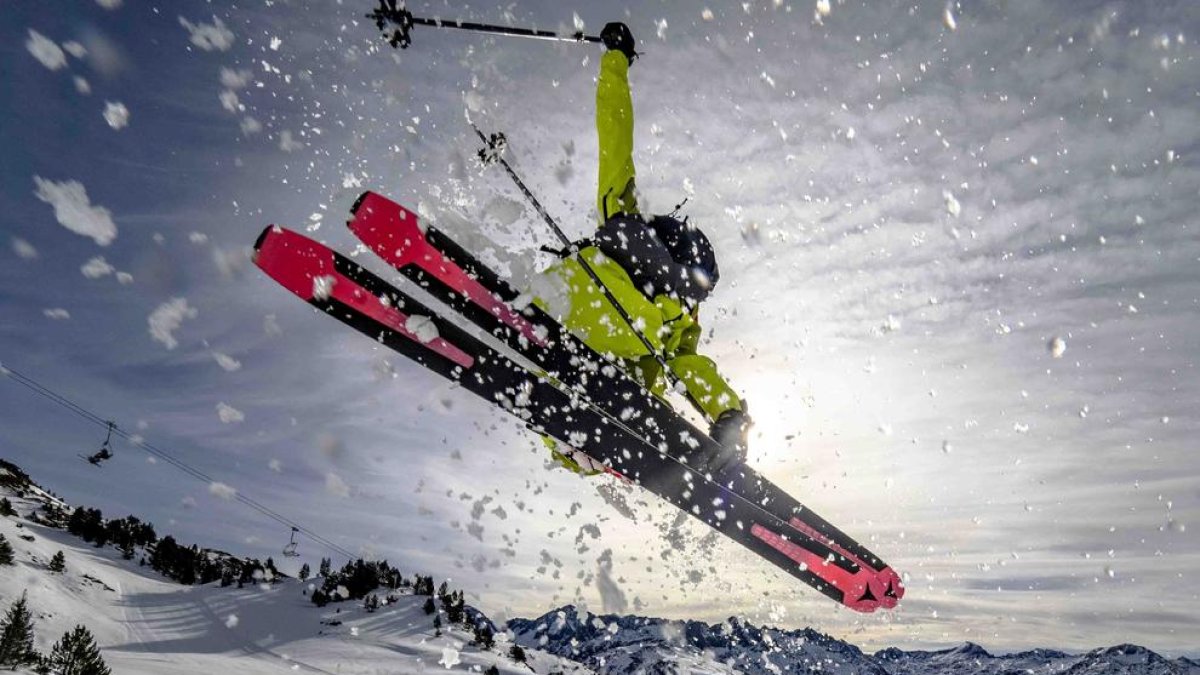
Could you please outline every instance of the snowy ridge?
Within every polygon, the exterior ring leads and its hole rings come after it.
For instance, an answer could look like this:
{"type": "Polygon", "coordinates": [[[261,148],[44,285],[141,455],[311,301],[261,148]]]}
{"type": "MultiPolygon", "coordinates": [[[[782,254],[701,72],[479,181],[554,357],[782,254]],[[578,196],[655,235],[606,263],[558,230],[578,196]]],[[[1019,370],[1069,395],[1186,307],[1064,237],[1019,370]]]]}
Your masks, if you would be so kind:
{"type": "Polygon", "coordinates": [[[968,642],[954,648],[936,651],[906,651],[891,647],[869,656],[853,645],[810,629],[788,631],[755,626],[735,617],[720,624],[613,615],[598,616],[567,605],[533,620],[515,619],[506,624],[519,644],[576,660],[602,673],[717,673],[734,672],[758,675],[804,672],[817,672],[850,675],[1012,675],[1018,673],[1080,675],[1200,675],[1200,664],[1184,658],[1171,660],[1145,648],[1133,645],[1121,645],[1074,655],[1046,648],[995,656],[979,645],[968,642]]]}
{"type": "Polygon", "coordinates": [[[582,665],[534,650],[526,650],[526,665],[508,658],[509,645],[504,634],[496,635],[496,645],[487,651],[471,645],[472,634],[459,627],[442,627],[442,635],[436,637],[432,617],[422,610],[427,596],[412,595],[411,590],[389,591],[397,600],[369,613],[360,602],[344,602],[317,609],[308,596],[314,585],[289,578],[244,586],[182,585],[132,561],[111,547],[96,548],[62,529],[45,524],[44,507],[66,511],[67,505],[33,482],[16,467],[0,460],[0,497],[8,497],[18,515],[0,518],[0,531],[15,549],[15,565],[0,567],[0,613],[24,593],[34,618],[35,648],[44,653],[66,631],[82,623],[93,633],[109,666],[118,674],[173,674],[314,672],[319,673],[408,673],[443,670],[482,672],[494,665],[501,674],[589,673],[582,665]],[[66,571],[53,574],[47,566],[57,550],[65,553],[66,571]]]}

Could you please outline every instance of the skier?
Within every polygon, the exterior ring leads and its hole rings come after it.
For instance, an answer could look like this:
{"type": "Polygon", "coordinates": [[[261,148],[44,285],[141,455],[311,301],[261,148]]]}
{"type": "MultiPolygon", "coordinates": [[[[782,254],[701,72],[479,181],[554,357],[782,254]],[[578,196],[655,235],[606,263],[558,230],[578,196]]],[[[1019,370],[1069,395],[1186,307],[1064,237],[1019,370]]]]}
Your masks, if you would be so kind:
{"type": "MultiPolygon", "coordinates": [[[[621,358],[654,394],[662,395],[665,388],[660,363],[591,280],[578,260],[584,258],[685,388],[689,401],[711,421],[710,435],[723,450],[699,459],[698,466],[718,474],[745,461],[750,420],[746,405],[720,375],[713,360],[696,353],[701,331],[698,316],[699,304],[709,296],[719,277],[715,254],[705,234],[673,212],[667,215],[642,216],[637,203],[633,154],[633,109],[627,71],[638,56],[633,36],[625,23],[607,23],[600,36],[608,50],[602,57],[596,95],[596,122],[599,145],[599,172],[597,203],[601,223],[592,238],[577,243],[577,255],[565,250],[535,285],[535,302],[596,351],[621,358]]],[[[574,471],[597,473],[576,452],[566,457],[554,450],[555,457],[574,471]]]]}
{"type": "Polygon", "coordinates": [[[87,457],[86,460],[90,463],[98,467],[102,462],[112,458],[112,454],[107,446],[103,447],[97,452],[87,457]]]}

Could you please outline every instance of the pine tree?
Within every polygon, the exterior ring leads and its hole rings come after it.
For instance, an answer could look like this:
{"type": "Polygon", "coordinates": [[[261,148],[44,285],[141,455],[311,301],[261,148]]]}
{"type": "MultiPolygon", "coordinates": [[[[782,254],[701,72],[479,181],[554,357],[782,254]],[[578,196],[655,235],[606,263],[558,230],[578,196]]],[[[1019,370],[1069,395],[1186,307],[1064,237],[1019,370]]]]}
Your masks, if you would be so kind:
{"type": "Polygon", "coordinates": [[[514,643],[509,650],[509,658],[518,663],[525,663],[527,659],[525,652],[521,646],[514,643]]]}
{"type": "Polygon", "coordinates": [[[49,571],[56,573],[61,573],[65,571],[65,557],[62,551],[60,549],[52,558],[49,564],[49,571]]]}
{"type": "Polygon", "coordinates": [[[311,571],[310,567],[308,563],[304,563],[299,571],[298,576],[301,581],[307,581],[311,575],[311,571]]]}
{"type": "Polygon", "coordinates": [[[0,498],[0,516],[7,517],[16,515],[16,512],[8,498],[0,498]]]}
{"type": "Polygon", "coordinates": [[[433,625],[435,629],[435,637],[441,636],[441,630],[442,622],[439,613],[434,619],[433,625]]]}
{"type": "Polygon", "coordinates": [[[330,558],[322,558],[320,563],[319,570],[319,575],[322,577],[329,577],[331,570],[331,566],[332,564],[330,558]]]}
{"type": "Polygon", "coordinates": [[[0,534],[0,565],[14,565],[14,550],[3,534],[0,534]]]}
{"type": "Polygon", "coordinates": [[[486,650],[494,647],[494,631],[488,626],[486,622],[481,621],[474,626],[474,641],[481,649],[486,650]]]}
{"type": "Polygon", "coordinates": [[[436,611],[436,607],[432,598],[427,598],[423,606],[423,610],[427,615],[432,614],[436,611]]]}
{"type": "Polygon", "coordinates": [[[91,633],[83,625],[77,625],[75,629],[65,635],[55,644],[47,661],[51,671],[59,675],[110,675],[111,671],[105,663],[91,633]]]}
{"type": "Polygon", "coordinates": [[[23,593],[21,598],[13,603],[2,622],[2,632],[0,632],[0,667],[8,666],[14,669],[18,666],[35,663],[40,659],[33,648],[33,621],[27,606],[26,597],[23,593]]]}
{"type": "Polygon", "coordinates": [[[500,675],[500,672],[498,668],[495,664],[491,664],[488,668],[484,670],[484,675],[500,675]]]}

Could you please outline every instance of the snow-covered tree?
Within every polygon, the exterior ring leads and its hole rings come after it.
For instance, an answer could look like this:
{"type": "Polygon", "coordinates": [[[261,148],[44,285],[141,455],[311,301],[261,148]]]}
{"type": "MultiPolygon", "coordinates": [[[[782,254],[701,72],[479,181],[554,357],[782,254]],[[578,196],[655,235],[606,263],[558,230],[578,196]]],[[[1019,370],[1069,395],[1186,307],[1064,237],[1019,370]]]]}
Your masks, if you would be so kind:
{"type": "Polygon", "coordinates": [[[307,581],[311,575],[311,571],[310,567],[308,563],[304,563],[300,569],[298,574],[298,578],[302,581],[307,581]]]}
{"type": "Polygon", "coordinates": [[[0,565],[14,565],[14,550],[3,534],[0,534],[0,565]]]}
{"type": "Polygon", "coordinates": [[[75,629],[65,634],[54,646],[46,662],[51,671],[59,675],[110,675],[111,671],[105,663],[90,631],[82,625],[77,625],[75,629]]]}
{"type": "Polygon", "coordinates": [[[9,667],[13,669],[19,666],[37,663],[40,659],[33,647],[33,621],[27,606],[26,597],[23,593],[21,598],[12,604],[0,625],[0,667],[9,667]]]}
{"type": "Polygon", "coordinates": [[[49,571],[56,573],[61,573],[65,571],[65,558],[64,554],[60,549],[52,558],[49,564],[49,571]]]}
{"type": "Polygon", "coordinates": [[[8,498],[0,498],[0,516],[7,517],[16,515],[16,512],[8,498]]]}

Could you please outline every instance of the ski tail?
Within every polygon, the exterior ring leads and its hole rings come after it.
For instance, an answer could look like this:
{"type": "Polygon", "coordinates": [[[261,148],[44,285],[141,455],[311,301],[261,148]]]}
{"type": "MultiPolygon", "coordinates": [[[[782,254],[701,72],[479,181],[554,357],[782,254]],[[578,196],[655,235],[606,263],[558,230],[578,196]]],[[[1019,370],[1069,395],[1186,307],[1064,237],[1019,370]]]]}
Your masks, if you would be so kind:
{"type": "Polygon", "coordinates": [[[393,343],[388,345],[441,374],[455,377],[475,364],[477,356],[461,346],[473,342],[461,329],[439,318],[435,313],[410,299],[396,297],[388,284],[366,270],[317,242],[290,230],[273,225],[264,229],[255,244],[254,263],[282,286],[305,301],[352,326],[366,325],[376,332],[379,339],[393,343]]]}

